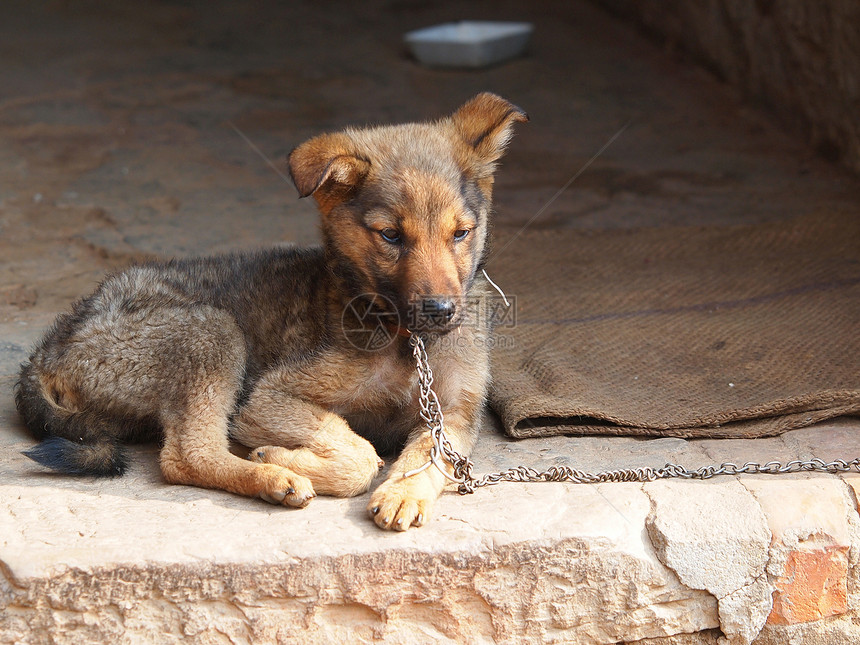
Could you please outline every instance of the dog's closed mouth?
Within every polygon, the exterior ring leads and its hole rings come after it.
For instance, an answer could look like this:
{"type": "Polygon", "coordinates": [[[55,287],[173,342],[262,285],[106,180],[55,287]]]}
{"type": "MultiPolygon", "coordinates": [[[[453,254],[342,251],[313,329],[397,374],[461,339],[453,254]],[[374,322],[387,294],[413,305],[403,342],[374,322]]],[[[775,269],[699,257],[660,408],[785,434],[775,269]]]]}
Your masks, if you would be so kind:
{"type": "Polygon", "coordinates": [[[407,325],[409,329],[418,332],[426,332],[438,334],[446,334],[460,325],[462,321],[462,308],[460,304],[461,298],[453,296],[441,295],[432,295],[415,300],[410,303],[407,314],[407,325]]]}

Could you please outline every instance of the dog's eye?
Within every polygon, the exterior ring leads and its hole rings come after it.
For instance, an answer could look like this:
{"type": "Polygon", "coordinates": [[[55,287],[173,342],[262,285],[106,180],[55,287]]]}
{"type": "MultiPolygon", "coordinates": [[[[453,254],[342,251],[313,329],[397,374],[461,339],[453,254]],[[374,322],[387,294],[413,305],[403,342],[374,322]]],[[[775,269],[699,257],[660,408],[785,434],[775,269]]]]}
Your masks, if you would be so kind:
{"type": "Polygon", "coordinates": [[[387,228],[380,231],[379,232],[381,236],[385,241],[389,243],[394,244],[400,243],[401,239],[401,235],[396,229],[392,228],[387,228]]]}
{"type": "Polygon", "coordinates": [[[454,236],[455,241],[459,241],[464,239],[465,238],[466,238],[470,231],[467,229],[462,229],[455,231],[454,236]]]}

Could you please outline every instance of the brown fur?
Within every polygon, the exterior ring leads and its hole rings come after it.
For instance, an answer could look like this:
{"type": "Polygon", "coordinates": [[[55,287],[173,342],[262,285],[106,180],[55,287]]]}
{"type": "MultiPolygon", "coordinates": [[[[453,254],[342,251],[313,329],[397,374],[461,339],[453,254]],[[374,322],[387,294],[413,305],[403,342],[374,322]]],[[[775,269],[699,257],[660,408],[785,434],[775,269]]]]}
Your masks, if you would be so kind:
{"type": "Polygon", "coordinates": [[[427,461],[431,440],[418,415],[417,378],[407,339],[398,334],[387,347],[369,352],[350,343],[341,326],[360,325],[347,304],[370,293],[377,313],[396,315],[405,327],[416,305],[436,307],[442,315],[422,327],[449,438],[456,449],[467,454],[474,444],[488,382],[487,315],[464,303],[485,293],[485,282],[477,274],[485,250],[494,168],[510,137],[513,122],[527,120],[524,112],[493,94],[479,94],[451,116],[437,122],[348,130],[311,139],[290,154],[290,171],[301,196],[314,196],[322,217],[323,248],[279,249],[259,253],[138,266],[108,277],[97,291],[60,317],[23,367],[16,394],[17,407],[35,436],[46,441],[29,453],[37,461],[67,473],[118,474],[125,468],[119,441],[162,433],[161,468],[167,481],[221,489],[293,506],[305,506],[317,494],[352,496],[368,490],[382,463],[376,453],[403,449],[387,480],[372,495],[368,508],[378,526],[403,530],[424,523],[446,480],[433,467],[407,479],[402,475],[427,461]],[[253,449],[247,461],[229,453],[229,436],[253,449]],[[392,302],[390,312],[378,307],[392,302]]]}

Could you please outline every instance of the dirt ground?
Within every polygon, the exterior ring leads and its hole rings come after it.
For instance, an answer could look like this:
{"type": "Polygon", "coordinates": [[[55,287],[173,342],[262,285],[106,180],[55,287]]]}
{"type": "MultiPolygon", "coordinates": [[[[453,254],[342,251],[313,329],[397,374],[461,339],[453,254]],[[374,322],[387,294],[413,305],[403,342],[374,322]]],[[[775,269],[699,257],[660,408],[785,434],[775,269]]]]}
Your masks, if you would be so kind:
{"type": "MultiPolygon", "coordinates": [[[[318,238],[313,204],[299,200],[284,173],[284,160],[290,149],[311,135],[351,124],[381,123],[431,118],[446,114],[476,92],[491,89],[528,110],[532,122],[520,128],[498,175],[495,225],[518,229],[540,212],[530,227],[623,227],[726,224],[773,219],[860,205],[860,182],[773,126],[767,114],[742,103],[728,86],[676,56],[660,51],[634,31],[586,2],[431,3],[403,0],[365,3],[128,3],[6,2],[0,12],[0,385],[8,394],[18,365],[42,329],[76,297],[90,290],[105,271],[143,258],[201,254],[278,243],[312,243],[318,238]],[[411,29],[459,18],[517,19],[535,22],[534,40],[527,56],[489,69],[474,71],[424,69],[408,56],[401,37],[411,29]],[[559,188],[580,171],[570,188],[553,200],[559,188]],[[591,164],[592,157],[617,134],[611,145],[591,164]]],[[[3,414],[19,432],[8,395],[2,397],[3,414]]]]}

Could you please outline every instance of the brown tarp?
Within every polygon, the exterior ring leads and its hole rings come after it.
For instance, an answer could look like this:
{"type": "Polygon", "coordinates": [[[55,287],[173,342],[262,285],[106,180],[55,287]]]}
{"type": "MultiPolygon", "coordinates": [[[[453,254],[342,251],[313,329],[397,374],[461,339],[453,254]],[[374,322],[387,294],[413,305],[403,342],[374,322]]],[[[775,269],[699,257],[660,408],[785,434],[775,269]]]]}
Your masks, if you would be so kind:
{"type": "Polygon", "coordinates": [[[504,312],[496,332],[490,400],[509,434],[515,437],[579,434],[700,437],[755,437],[772,435],[837,416],[860,413],[860,214],[822,214],[788,221],[731,227],[701,227],[624,230],[528,230],[515,237],[499,235],[487,267],[490,276],[515,300],[515,309],[504,312]]]}

